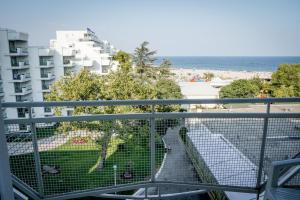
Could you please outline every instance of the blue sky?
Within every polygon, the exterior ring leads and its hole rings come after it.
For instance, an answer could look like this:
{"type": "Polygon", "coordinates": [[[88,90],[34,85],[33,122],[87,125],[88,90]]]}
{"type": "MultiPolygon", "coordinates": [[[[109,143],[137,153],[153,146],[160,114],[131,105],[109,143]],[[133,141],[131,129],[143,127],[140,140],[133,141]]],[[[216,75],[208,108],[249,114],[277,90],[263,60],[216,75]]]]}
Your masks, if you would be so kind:
{"type": "Polygon", "coordinates": [[[159,55],[190,56],[300,56],[300,0],[208,0],[204,1],[198,0],[148,0],[70,0],[1,0],[0,7],[0,27],[14,29],[30,33],[30,45],[48,45],[50,39],[55,37],[55,30],[73,30],[91,28],[100,38],[110,40],[117,48],[132,52],[135,47],[143,41],[149,41],[152,49],[156,49],[159,55]]]}

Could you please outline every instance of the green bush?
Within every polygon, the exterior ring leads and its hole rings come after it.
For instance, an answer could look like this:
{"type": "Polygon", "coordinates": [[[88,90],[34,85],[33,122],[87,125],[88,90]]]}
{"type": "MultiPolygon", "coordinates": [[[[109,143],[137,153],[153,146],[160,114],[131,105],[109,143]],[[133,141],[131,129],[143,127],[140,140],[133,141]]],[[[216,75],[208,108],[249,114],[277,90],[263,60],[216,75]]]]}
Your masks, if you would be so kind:
{"type": "Polygon", "coordinates": [[[272,74],[271,85],[271,95],[275,97],[295,97],[300,96],[300,64],[284,64],[280,65],[277,71],[272,74]]]}
{"type": "Polygon", "coordinates": [[[183,142],[186,144],[187,140],[186,140],[188,129],[186,127],[182,127],[179,132],[179,134],[183,142]]]}
{"type": "Polygon", "coordinates": [[[249,80],[243,79],[237,80],[226,86],[222,87],[219,94],[221,98],[251,98],[258,97],[262,88],[263,84],[261,80],[258,78],[254,78],[249,80]]]}

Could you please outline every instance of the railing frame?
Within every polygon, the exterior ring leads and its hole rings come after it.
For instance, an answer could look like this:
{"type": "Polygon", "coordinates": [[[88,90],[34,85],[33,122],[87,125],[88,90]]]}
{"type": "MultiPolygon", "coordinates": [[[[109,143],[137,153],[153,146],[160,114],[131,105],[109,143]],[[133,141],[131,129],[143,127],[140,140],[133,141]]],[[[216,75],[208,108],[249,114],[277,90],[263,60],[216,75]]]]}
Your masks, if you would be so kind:
{"type": "MultiPolygon", "coordinates": [[[[300,98],[268,98],[264,99],[210,99],[176,100],[131,100],[91,101],[79,101],[57,102],[5,102],[0,105],[2,115],[2,108],[9,108],[26,107],[29,111],[29,118],[21,119],[0,119],[1,131],[4,131],[4,124],[29,124],[33,133],[32,138],[34,149],[35,166],[38,185],[38,194],[34,197],[37,199],[41,198],[48,199],[66,199],[82,197],[87,195],[120,198],[124,195],[105,195],[105,193],[114,192],[141,187],[149,188],[150,187],[159,187],[163,185],[185,185],[195,189],[195,193],[200,193],[204,191],[210,191],[214,190],[225,191],[256,193],[258,198],[264,183],[262,183],[263,163],[268,127],[268,122],[269,118],[300,118],[300,113],[270,113],[271,103],[283,103],[300,102],[300,98]],[[125,119],[142,119],[149,120],[150,124],[150,144],[151,152],[150,156],[151,164],[151,177],[150,181],[136,183],[109,187],[96,188],[92,190],[66,193],[55,196],[44,196],[43,180],[41,171],[41,167],[35,125],[37,123],[63,122],[66,121],[83,121],[106,120],[114,120],[116,119],[120,120],[125,119]],[[156,167],[155,158],[155,119],[161,119],[182,118],[258,118],[264,120],[263,131],[263,135],[261,143],[260,155],[257,178],[256,187],[254,188],[230,186],[231,185],[219,185],[172,182],[163,182],[155,180],[156,167]],[[151,106],[151,113],[121,114],[112,114],[77,116],[65,116],[57,117],[37,118],[32,116],[32,108],[37,107],[47,107],[78,106],[117,106],[120,105],[147,105],[151,106]],[[178,113],[174,112],[170,113],[155,113],[155,105],[182,104],[225,104],[227,103],[262,103],[266,104],[266,113],[184,113],[178,113]]],[[[3,157],[8,169],[4,169],[0,168],[2,173],[6,174],[5,179],[5,183],[11,182],[10,175],[6,143],[4,134],[0,134],[1,162],[3,157]],[[6,153],[1,153],[6,150],[6,153]]],[[[13,176],[13,182],[22,188],[22,182],[13,176]]],[[[5,186],[0,185],[2,190],[12,190],[11,185],[5,184],[5,186]]],[[[170,197],[169,195],[148,196],[153,199],[158,198],[170,197]]],[[[32,192],[28,187],[23,189],[32,192]]],[[[186,193],[178,193],[178,195],[186,195],[186,193]]],[[[4,195],[8,195],[6,191],[4,195]]],[[[145,197],[147,196],[146,192],[145,197]]]]}
{"type": "Polygon", "coordinates": [[[11,174],[9,162],[8,149],[7,149],[5,132],[4,125],[3,116],[3,112],[1,102],[0,105],[0,162],[1,160],[0,169],[0,198],[4,200],[10,200],[14,199],[12,182],[11,178],[11,174]]]}

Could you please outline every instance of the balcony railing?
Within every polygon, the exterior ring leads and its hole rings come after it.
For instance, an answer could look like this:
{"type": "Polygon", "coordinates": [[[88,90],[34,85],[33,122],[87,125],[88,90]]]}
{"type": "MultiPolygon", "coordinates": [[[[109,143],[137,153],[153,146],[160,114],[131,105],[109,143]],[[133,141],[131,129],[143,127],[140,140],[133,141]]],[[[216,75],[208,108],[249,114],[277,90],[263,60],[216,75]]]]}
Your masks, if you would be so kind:
{"type": "Polygon", "coordinates": [[[54,67],[54,63],[53,60],[41,60],[40,62],[40,66],[45,67],[54,67]]]}
{"type": "Polygon", "coordinates": [[[28,49],[23,47],[19,47],[17,48],[10,48],[10,52],[11,54],[22,55],[27,55],[28,53],[28,49]]]}
{"type": "Polygon", "coordinates": [[[55,75],[53,73],[49,72],[47,73],[41,73],[41,79],[46,80],[50,80],[55,78],[55,75]]]}
{"type": "Polygon", "coordinates": [[[42,90],[49,90],[50,89],[50,85],[43,84],[42,86],[42,90]]]}
{"type": "Polygon", "coordinates": [[[29,73],[25,73],[27,74],[13,74],[13,80],[19,81],[23,81],[30,80],[31,77],[29,73]]]}
{"type": "Polygon", "coordinates": [[[19,95],[25,95],[31,93],[32,89],[32,88],[28,86],[26,87],[16,87],[15,89],[15,93],[19,95]]]}
{"type": "Polygon", "coordinates": [[[12,65],[13,68],[18,68],[29,67],[29,62],[27,61],[21,61],[17,62],[13,62],[12,65]]]}
{"type": "MultiPolygon", "coordinates": [[[[31,112],[28,119],[4,119],[3,122],[7,130],[16,130],[19,124],[29,124],[32,130],[25,142],[12,141],[7,137],[7,144],[13,180],[20,190],[37,199],[69,199],[87,196],[142,199],[147,198],[160,198],[209,192],[210,197],[232,199],[236,194],[242,199],[246,196],[255,199],[262,193],[267,180],[267,174],[273,161],[294,158],[299,155],[300,135],[300,98],[279,98],[277,99],[223,99],[177,100],[74,101],[56,102],[28,102],[24,103],[8,102],[2,103],[2,108],[14,108],[23,107],[29,110],[52,107],[57,116],[45,117],[34,117],[31,112]],[[189,108],[196,105],[206,105],[213,104],[218,108],[205,110],[202,112],[191,112],[189,108]],[[245,109],[240,108],[227,110],[228,104],[246,104],[245,109]],[[119,191],[138,190],[131,195],[121,195],[119,191]],[[68,116],[68,110],[72,107],[72,116],[68,116]],[[170,112],[162,112],[174,109],[178,111],[170,112]],[[165,194],[167,187],[170,194],[165,194]],[[111,114],[105,114],[107,110],[111,114]]],[[[287,187],[293,187],[300,184],[299,176],[294,176],[285,183],[287,187]]]]}

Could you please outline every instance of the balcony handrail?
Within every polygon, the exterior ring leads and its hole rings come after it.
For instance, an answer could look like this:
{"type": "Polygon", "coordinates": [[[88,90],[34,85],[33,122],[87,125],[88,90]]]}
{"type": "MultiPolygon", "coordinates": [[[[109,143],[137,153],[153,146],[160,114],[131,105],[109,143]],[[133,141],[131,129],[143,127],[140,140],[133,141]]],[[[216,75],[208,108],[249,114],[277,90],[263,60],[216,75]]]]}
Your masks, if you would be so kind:
{"type": "MultiPolygon", "coordinates": [[[[165,119],[179,119],[190,124],[188,118],[200,119],[198,123],[202,123],[202,119],[225,119],[225,122],[221,121],[219,125],[226,123],[226,119],[243,119],[243,122],[252,121],[254,127],[259,120],[258,130],[259,136],[258,141],[255,145],[262,150],[256,153],[258,163],[254,163],[257,165],[255,176],[251,177],[257,184],[250,186],[246,184],[228,185],[224,183],[200,183],[169,181],[165,184],[175,185],[181,183],[191,186],[193,184],[201,189],[221,191],[228,191],[254,193],[259,194],[262,190],[262,184],[265,184],[264,159],[266,142],[268,135],[268,120],[274,118],[283,118],[284,123],[288,119],[300,119],[300,112],[269,112],[272,103],[300,103],[300,97],[294,98],[271,98],[261,99],[257,98],[251,99],[199,99],[191,100],[183,99],[161,100],[114,100],[82,101],[39,102],[5,102],[0,104],[4,108],[20,107],[25,108],[29,111],[28,117],[16,119],[3,119],[2,123],[6,126],[17,124],[26,124],[34,130],[35,124],[46,123],[84,121],[98,121],[114,120],[118,121],[127,120],[149,120],[150,145],[151,155],[144,159],[149,159],[151,167],[148,172],[151,173],[151,181],[144,182],[148,188],[153,183],[157,185],[164,182],[155,179],[156,170],[155,149],[156,120],[165,119]],[[128,106],[145,105],[152,107],[152,111],[141,112],[133,113],[129,112],[122,114],[92,114],[65,116],[37,117],[32,114],[33,107],[58,107],[95,106],[121,106],[123,105],[128,106]],[[229,103],[262,103],[267,108],[266,112],[156,112],[155,105],[190,104],[227,104],[229,103]]],[[[43,194],[44,188],[42,184],[43,180],[40,163],[36,162],[36,167],[35,171],[37,175],[38,188],[39,194],[43,194]]],[[[83,191],[77,191],[75,188],[73,192],[67,193],[58,193],[57,196],[50,196],[46,195],[47,199],[52,199],[66,197],[70,198],[73,195],[85,195],[83,191]]],[[[94,188],[88,192],[89,194],[96,191],[103,193],[108,192],[104,190],[108,188],[113,192],[117,192],[118,187],[128,187],[129,184],[114,186],[107,186],[99,188],[94,188]]],[[[37,138],[33,138],[33,144],[36,149],[34,154],[36,161],[40,161],[38,150],[37,138]]],[[[240,161],[239,157],[237,156],[236,162],[240,161]]],[[[199,135],[199,141],[202,136],[199,135]]],[[[190,129],[189,125],[185,125],[190,129]]],[[[221,143],[217,141],[218,145],[221,143]]],[[[204,130],[203,133],[207,134],[204,130]]],[[[229,147],[235,147],[233,145],[229,147]]]]}
{"type": "MultiPolygon", "coordinates": [[[[232,119],[237,118],[235,119],[242,118],[260,119],[269,118],[300,118],[300,113],[268,113],[270,114],[264,113],[192,113],[172,112],[170,113],[143,113],[121,114],[102,114],[86,115],[64,116],[59,116],[51,117],[43,118],[45,117],[26,119],[27,120],[19,119],[14,119],[12,118],[3,120],[5,124],[11,124],[34,123],[45,123],[58,122],[77,121],[81,121],[110,120],[116,120],[139,119],[147,119],[151,118],[164,119],[189,118],[217,118],[222,119],[226,118],[232,119]]],[[[24,105],[29,104],[33,102],[16,102],[21,105],[17,107],[28,107],[24,105]]]]}
{"type": "MultiPolygon", "coordinates": [[[[300,103],[300,97],[293,97],[291,98],[236,98],[214,99],[167,99],[145,100],[103,100],[81,101],[52,101],[46,102],[42,101],[38,102],[29,102],[21,105],[24,106],[30,107],[53,106],[114,106],[129,105],[127,106],[134,105],[160,105],[193,104],[219,104],[242,103],[261,103],[265,104],[280,103],[300,103]]],[[[12,102],[6,102],[2,103],[2,107],[17,107],[21,106],[20,103],[12,102]]]]}

